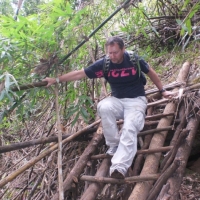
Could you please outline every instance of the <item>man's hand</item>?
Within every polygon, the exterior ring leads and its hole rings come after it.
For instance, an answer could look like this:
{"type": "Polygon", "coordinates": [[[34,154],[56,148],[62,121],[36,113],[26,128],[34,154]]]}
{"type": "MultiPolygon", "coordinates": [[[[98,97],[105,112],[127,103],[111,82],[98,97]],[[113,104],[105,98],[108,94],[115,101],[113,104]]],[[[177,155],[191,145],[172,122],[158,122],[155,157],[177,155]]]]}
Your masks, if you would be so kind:
{"type": "Polygon", "coordinates": [[[43,81],[47,81],[49,83],[45,86],[48,87],[51,85],[56,83],[56,79],[54,78],[50,78],[48,77],[42,80],[43,81]]]}
{"type": "Polygon", "coordinates": [[[164,91],[163,93],[162,91],[162,96],[166,98],[171,99],[174,95],[174,93],[170,91],[164,91]]]}

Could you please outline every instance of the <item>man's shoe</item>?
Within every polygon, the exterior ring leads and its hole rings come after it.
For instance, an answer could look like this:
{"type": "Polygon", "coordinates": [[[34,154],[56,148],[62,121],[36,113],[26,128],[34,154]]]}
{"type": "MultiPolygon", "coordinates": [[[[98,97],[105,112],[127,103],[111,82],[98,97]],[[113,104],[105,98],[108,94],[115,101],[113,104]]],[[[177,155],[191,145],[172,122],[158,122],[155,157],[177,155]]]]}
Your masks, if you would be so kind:
{"type": "Polygon", "coordinates": [[[123,174],[116,169],[115,169],[113,173],[111,174],[111,178],[120,179],[124,179],[125,177],[123,174]]]}
{"type": "Polygon", "coordinates": [[[118,146],[113,146],[115,147],[111,147],[107,150],[106,154],[110,155],[111,156],[115,155],[114,154],[117,150],[118,146]]]}

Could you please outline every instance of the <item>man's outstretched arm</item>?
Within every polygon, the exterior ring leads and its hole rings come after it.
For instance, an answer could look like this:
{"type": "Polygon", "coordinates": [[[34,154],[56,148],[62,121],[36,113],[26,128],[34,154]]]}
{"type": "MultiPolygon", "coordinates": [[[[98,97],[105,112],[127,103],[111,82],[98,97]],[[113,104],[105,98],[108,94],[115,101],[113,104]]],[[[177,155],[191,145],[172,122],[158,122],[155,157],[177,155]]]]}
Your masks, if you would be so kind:
{"type": "Polygon", "coordinates": [[[79,80],[85,77],[86,77],[86,75],[84,69],[81,70],[73,71],[65,74],[56,78],[52,78],[48,77],[42,80],[42,81],[46,81],[48,82],[47,87],[51,85],[56,83],[57,82],[63,82],[79,80]]]}

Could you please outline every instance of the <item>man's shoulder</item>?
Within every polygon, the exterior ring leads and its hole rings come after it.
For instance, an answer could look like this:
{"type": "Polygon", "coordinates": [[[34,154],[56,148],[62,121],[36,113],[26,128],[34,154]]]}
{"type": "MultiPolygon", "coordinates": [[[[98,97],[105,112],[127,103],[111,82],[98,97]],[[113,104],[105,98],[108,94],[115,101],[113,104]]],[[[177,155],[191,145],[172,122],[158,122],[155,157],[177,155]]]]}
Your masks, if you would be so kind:
{"type": "Polygon", "coordinates": [[[99,67],[103,66],[104,60],[104,58],[99,58],[101,59],[96,60],[94,63],[90,64],[87,68],[99,67]]]}

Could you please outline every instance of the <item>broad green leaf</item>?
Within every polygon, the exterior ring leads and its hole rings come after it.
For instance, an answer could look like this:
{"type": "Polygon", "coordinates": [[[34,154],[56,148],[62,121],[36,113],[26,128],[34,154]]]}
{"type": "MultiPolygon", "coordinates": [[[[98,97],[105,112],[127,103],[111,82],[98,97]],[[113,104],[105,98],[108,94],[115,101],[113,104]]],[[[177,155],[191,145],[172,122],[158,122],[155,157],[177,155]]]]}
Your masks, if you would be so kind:
{"type": "Polygon", "coordinates": [[[179,23],[177,24],[181,26],[182,25],[182,21],[180,19],[176,19],[176,22],[179,23]]]}
{"type": "MultiPolygon", "coordinates": [[[[148,36],[144,30],[142,29],[140,30],[147,39],[148,37],[148,36]]],[[[157,30],[155,33],[157,34],[157,30]]]]}
{"type": "Polygon", "coordinates": [[[192,30],[191,20],[189,18],[186,22],[186,26],[188,31],[189,36],[191,34],[192,30]]]}
{"type": "Polygon", "coordinates": [[[79,112],[78,112],[75,117],[73,121],[72,122],[72,126],[74,126],[74,125],[77,121],[79,117],[79,112]]]}
{"type": "Polygon", "coordinates": [[[83,107],[81,107],[80,111],[81,115],[84,119],[86,122],[88,119],[88,114],[85,108],[83,107]]]}
{"type": "Polygon", "coordinates": [[[185,33],[184,29],[181,29],[180,34],[182,37],[185,33]]]}
{"type": "Polygon", "coordinates": [[[66,118],[67,120],[69,118],[79,110],[78,106],[77,106],[73,108],[68,108],[69,112],[67,113],[66,118]]]}
{"type": "Polygon", "coordinates": [[[5,96],[5,90],[4,90],[0,92],[0,102],[5,96]]]}
{"type": "Polygon", "coordinates": [[[11,86],[14,82],[17,87],[19,91],[20,89],[20,88],[16,80],[13,75],[9,74],[10,79],[14,81],[10,83],[11,86]]]}
{"type": "Polygon", "coordinates": [[[70,15],[74,12],[73,11],[69,2],[66,2],[66,6],[65,9],[67,14],[70,15]]]}

